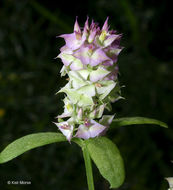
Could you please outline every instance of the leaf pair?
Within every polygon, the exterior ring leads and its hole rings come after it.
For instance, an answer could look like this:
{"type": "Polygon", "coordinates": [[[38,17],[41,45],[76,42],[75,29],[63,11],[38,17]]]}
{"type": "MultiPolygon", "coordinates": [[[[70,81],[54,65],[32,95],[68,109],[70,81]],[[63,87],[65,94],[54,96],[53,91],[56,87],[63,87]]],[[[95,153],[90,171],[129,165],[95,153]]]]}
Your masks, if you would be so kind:
{"type": "MultiPolygon", "coordinates": [[[[87,148],[91,157],[98,168],[100,172],[110,183],[112,187],[116,187],[121,185],[123,183],[124,177],[124,171],[123,162],[119,152],[115,144],[107,138],[105,137],[97,137],[99,138],[90,139],[83,141],[80,139],[75,139],[74,137],[73,141],[82,147],[87,145],[87,148]]],[[[66,141],[66,139],[62,134],[58,133],[49,132],[46,132],[42,133],[37,133],[29,135],[23,137],[18,139],[7,146],[0,154],[0,163],[4,163],[11,160],[16,157],[31,149],[52,143],[66,141]]]]}
{"type": "MultiPolygon", "coordinates": [[[[82,148],[87,148],[90,156],[96,165],[100,172],[103,177],[108,180],[112,188],[117,188],[123,183],[125,174],[124,169],[123,161],[119,151],[115,144],[112,141],[105,137],[99,137],[95,138],[92,138],[84,141],[76,138],[72,139],[72,141],[78,144],[82,148]]],[[[7,162],[29,150],[34,148],[53,143],[66,141],[66,139],[63,135],[59,133],[49,132],[42,133],[37,133],[25,136],[16,140],[7,146],[0,154],[0,164],[7,162]]],[[[159,125],[163,127],[167,127],[166,124],[157,120],[139,117],[135,117],[131,118],[122,118],[113,120],[112,127],[118,127],[127,125],[138,124],[155,124],[159,125]]]]}

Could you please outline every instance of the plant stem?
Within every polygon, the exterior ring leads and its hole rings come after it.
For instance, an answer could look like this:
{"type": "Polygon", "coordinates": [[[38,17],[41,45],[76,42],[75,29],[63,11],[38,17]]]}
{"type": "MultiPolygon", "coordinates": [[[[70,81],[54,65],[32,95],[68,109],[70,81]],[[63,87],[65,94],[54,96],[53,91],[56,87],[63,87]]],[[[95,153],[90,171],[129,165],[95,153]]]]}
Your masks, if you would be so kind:
{"type": "Polygon", "coordinates": [[[84,158],[85,165],[87,178],[88,188],[88,190],[94,190],[94,183],[93,179],[92,166],[91,159],[88,151],[86,146],[85,145],[82,149],[84,158]]]}

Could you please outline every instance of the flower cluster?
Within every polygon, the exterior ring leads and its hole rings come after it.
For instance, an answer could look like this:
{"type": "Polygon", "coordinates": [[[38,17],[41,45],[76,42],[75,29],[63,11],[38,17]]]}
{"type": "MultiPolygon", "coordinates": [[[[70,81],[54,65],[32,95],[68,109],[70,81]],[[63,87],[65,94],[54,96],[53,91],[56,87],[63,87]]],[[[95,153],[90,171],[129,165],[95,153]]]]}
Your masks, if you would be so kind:
{"type": "Polygon", "coordinates": [[[74,27],[74,32],[70,34],[64,34],[60,36],[65,40],[66,44],[60,49],[60,53],[57,57],[61,59],[64,64],[60,72],[62,76],[68,75],[68,82],[58,93],[62,92],[66,94],[64,101],[64,113],[58,116],[58,123],[55,123],[59,129],[66,137],[70,141],[72,137],[76,137],[86,139],[95,137],[102,134],[106,131],[113,119],[115,115],[103,115],[104,109],[111,110],[111,102],[114,102],[121,98],[120,93],[120,89],[117,78],[118,72],[117,57],[122,49],[120,46],[120,41],[121,35],[117,34],[115,30],[109,30],[108,21],[108,17],[101,29],[93,20],[89,27],[88,17],[82,31],[78,24],[77,18],[74,27]]]}

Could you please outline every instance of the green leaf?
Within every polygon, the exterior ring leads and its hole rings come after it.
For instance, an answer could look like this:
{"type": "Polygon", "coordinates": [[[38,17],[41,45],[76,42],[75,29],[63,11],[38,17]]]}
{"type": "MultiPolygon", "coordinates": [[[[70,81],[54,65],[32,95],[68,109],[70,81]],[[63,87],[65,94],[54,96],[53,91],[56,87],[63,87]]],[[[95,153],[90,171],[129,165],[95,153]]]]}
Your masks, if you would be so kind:
{"type": "Polygon", "coordinates": [[[116,188],[120,186],[123,183],[125,176],[124,166],[122,158],[118,149],[114,143],[112,141],[105,137],[98,137],[96,138],[90,138],[92,139],[85,140],[87,147],[88,150],[92,159],[96,165],[100,172],[103,177],[108,180],[111,186],[110,188],[116,188]]]}
{"type": "Polygon", "coordinates": [[[111,125],[113,127],[119,127],[128,125],[141,124],[151,124],[158,125],[162,127],[168,128],[167,124],[158,120],[149,118],[141,117],[124,117],[122,118],[114,119],[111,125]]]}
{"type": "Polygon", "coordinates": [[[62,134],[53,132],[44,132],[42,133],[38,133],[27,135],[23,137],[16,140],[7,146],[0,154],[0,164],[9,161],[18,156],[22,154],[27,151],[32,149],[38,147],[52,143],[66,141],[66,139],[62,134]]]}

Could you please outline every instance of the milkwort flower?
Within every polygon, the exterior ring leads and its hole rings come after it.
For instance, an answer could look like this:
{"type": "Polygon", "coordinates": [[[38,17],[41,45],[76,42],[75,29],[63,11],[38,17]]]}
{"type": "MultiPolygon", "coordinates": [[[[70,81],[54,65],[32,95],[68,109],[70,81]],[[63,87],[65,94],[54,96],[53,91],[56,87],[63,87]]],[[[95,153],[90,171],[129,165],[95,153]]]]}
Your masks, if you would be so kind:
{"type": "Polygon", "coordinates": [[[92,21],[89,27],[88,17],[82,31],[79,25],[77,19],[76,19],[73,33],[69,34],[65,34],[58,36],[64,39],[66,44],[60,49],[60,53],[57,57],[61,59],[64,64],[60,72],[62,76],[68,75],[70,81],[57,93],[63,92],[67,95],[64,99],[64,113],[57,117],[59,122],[56,124],[59,129],[66,137],[70,141],[72,137],[76,137],[86,139],[93,138],[102,134],[107,130],[114,116],[111,115],[103,116],[104,109],[111,110],[111,102],[114,102],[121,98],[120,93],[120,87],[118,81],[118,71],[117,58],[122,49],[120,46],[121,35],[113,30],[109,30],[108,21],[108,17],[101,29],[92,19],[92,21]]]}

